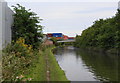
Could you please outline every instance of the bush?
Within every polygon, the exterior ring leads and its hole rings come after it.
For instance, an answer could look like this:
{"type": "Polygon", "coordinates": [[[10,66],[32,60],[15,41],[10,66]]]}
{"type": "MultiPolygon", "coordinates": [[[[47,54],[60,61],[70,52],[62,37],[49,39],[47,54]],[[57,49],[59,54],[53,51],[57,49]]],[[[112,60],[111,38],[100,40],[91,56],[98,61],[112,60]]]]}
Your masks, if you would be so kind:
{"type": "Polygon", "coordinates": [[[32,46],[30,45],[25,44],[25,40],[23,38],[19,38],[15,43],[11,43],[13,44],[7,46],[3,51],[4,53],[2,62],[3,68],[2,66],[3,74],[3,80],[6,81],[6,80],[13,81],[24,80],[23,78],[25,77],[21,74],[25,74],[28,68],[28,67],[32,66],[32,62],[36,56],[34,54],[32,48],[32,46]]]}
{"type": "Polygon", "coordinates": [[[118,11],[114,17],[105,19],[100,19],[94,22],[94,24],[90,27],[86,29],[82,32],[81,36],[76,36],[76,40],[75,45],[77,47],[84,47],[82,48],[90,47],[97,48],[95,47],[99,48],[106,49],[104,50],[116,49],[120,50],[120,41],[119,43],[120,39],[120,10],[118,10],[118,11]]]}
{"type": "Polygon", "coordinates": [[[28,10],[24,9],[26,8],[20,5],[18,3],[17,6],[13,6],[14,12],[14,22],[12,28],[12,39],[15,41],[19,39],[17,38],[23,37],[25,40],[25,44],[29,44],[33,46],[33,48],[35,48],[39,47],[39,45],[42,41],[43,34],[42,31],[42,26],[40,25],[38,25],[42,19],[38,19],[40,18],[36,16],[38,14],[34,14],[36,13],[30,11],[30,9],[28,10]]]}

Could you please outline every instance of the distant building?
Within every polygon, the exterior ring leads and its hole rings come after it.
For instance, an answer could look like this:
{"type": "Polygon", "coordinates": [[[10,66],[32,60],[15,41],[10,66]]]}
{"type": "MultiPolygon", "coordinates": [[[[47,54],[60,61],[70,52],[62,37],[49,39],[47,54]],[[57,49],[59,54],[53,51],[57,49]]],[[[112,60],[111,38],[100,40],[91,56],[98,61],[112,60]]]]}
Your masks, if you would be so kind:
{"type": "Polygon", "coordinates": [[[50,38],[54,37],[58,40],[62,40],[63,38],[63,34],[61,33],[48,33],[47,36],[48,39],[52,39],[50,38]]]}
{"type": "Polygon", "coordinates": [[[63,34],[61,33],[53,33],[53,35],[52,33],[53,37],[63,37],[63,34]]]}
{"type": "Polygon", "coordinates": [[[52,39],[50,38],[54,37],[58,40],[74,40],[76,38],[72,37],[68,37],[67,35],[63,35],[62,33],[48,33],[47,35],[46,33],[47,39],[52,39]]]}
{"type": "Polygon", "coordinates": [[[49,33],[46,35],[49,40],[52,36],[53,38],[52,33],[49,33]]]}
{"type": "Polygon", "coordinates": [[[68,36],[64,35],[63,38],[64,40],[68,40],[68,36]]]}

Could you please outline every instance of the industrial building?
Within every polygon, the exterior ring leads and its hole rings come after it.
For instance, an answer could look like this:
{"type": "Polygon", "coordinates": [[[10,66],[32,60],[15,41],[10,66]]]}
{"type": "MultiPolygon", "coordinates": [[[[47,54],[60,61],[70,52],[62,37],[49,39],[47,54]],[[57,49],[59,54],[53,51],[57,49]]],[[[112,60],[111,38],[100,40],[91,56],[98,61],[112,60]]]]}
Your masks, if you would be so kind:
{"type": "Polygon", "coordinates": [[[11,32],[11,27],[13,23],[14,18],[13,20],[13,14],[14,14],[12,10],[7,6],[7,2],[3,1],[5,0],[0,0],[0,50],[1,50],[6,46],[7,46],[8,43],[12,43],[11,42],[12,33],[11,35],[12,30],[11,32]]]}
{"type": "Polygon", "coordinates": [[[67,37],[69,36],[62,34],[64,33],[48,33],[47,35],[46,33],[47,39],[52,39],[50,38],[54,37],[58,40],[71,40],[75,38],[73,37],[67,37]]]}
{"type": "Polygon", "coordinates": [[[63,34],[61,33],[49,33],[46,35],[49,40],[50,38],[54,37],[58,40],[62,40],[63,38],[63,34]]]}

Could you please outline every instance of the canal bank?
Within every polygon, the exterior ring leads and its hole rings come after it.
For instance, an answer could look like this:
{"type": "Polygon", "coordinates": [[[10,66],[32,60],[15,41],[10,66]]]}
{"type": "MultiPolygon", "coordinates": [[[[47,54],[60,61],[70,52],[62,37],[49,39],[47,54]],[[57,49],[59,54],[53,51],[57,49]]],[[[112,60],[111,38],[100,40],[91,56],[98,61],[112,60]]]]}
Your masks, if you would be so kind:
{"type": "Polygon", "coordinates": [[[57,62],[54,55],[53,56],[52,49],[55,47],[53,46],[49,46],[45,47],[40,47],[39,52],[38,50],[34,50],[32,53],[32,55],[26,56],[19,56],[14,53],[15,54],[11,53],[7,54],[7,52],[5,56],[3,56],[3,79],[1,79],[5,82],[6,81],[36,81],[38,82],[45,81],[43,82],[48,81],[65,81],[69,82],[66,77],[64,72],[60,67],[57,62]]]}
{"type": "Polygon", "coordinates": [[[60,66],[65,72],[66,76],[67,76],[68,80],[73,81],[95,81],[110,82],[114,81],[116,82],[120,80],[118,76],[120,76],[117,74],[119,74],[118,70],[120,70],[118,66],[119,60],[120,57],[112,54],[110,55],[111,54],[100,53],[92,51],[90,51],[83,49],[79,49],[72,46],[69,46],[65,47],[60,47],[56,49],[54,53],[56,57],[56,59],[58,62],[60,66]]]}
{"type": "MultiPolygon", "coordinates": [[[[119,55],[120,53],[120,51],[119,50],[114,48],[108,49],[95,47],[79,47],[77,48],[82,49],[90,51],[94,51],[95,52],[108,54],[119,55]]],[[[76,47],[76,46],[75,45],[75,47],[76,47]]]]}
{"type": "Polygon", "coordinates": [[[56,60],[54,54],[53,56],[52,49],[56,48],[54,46],[50,47],[49,46],[45,47],[42,51],[40,50],[38,54],[39,58],[38,56],[38,60],[37,63],[35,63],[34,67],[31,68],[31,73],[26,76],[28,76],[32,78],[32,81],[68,81],[63,70],[61,69],[56,60]]]}

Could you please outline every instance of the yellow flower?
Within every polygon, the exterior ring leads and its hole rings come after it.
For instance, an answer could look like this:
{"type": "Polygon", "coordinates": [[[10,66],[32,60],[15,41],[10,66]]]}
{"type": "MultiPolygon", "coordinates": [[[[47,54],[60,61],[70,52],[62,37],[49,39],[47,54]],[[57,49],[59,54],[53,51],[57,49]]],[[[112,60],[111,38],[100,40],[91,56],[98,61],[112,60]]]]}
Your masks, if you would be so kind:
{"type": "Polygon", "coordinates": [[[16,55],[21,55],[21,53],[19,52],[17,52],[16,55]]]}
{"type": "Polygon", "coordinates": [[[25,44],[25,42],[24,38],[21,37],[15,42],[21,46],[23,47],[21,48],[25,48],[27,53],[31,53],[32,49],[32,45],[29,45],[25,44]]]}
{"type": "Polygon", "coordinates": [[[32,46],[30,44],[28,48],[30,51],[32,48],[32,46]]]}
{"type": "Polygon", "coordinates": [[[19,44],[24,44],[25,42],[24,38],[21,37],[15,42],[19,44]]]}

